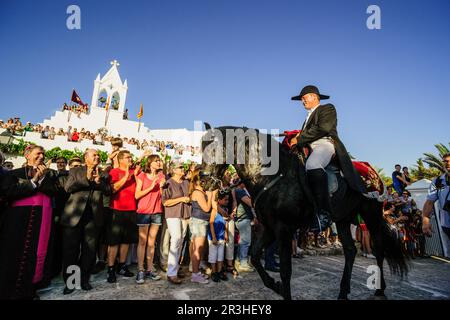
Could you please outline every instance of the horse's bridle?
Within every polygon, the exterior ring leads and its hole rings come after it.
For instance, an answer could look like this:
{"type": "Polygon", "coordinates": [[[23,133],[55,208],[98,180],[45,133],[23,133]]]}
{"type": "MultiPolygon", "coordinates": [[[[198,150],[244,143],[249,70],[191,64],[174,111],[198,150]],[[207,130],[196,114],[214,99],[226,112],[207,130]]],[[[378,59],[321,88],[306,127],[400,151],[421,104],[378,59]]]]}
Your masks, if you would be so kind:
{"type": "MultiPolygon", "coordinates": [[[[284,177],[283,173],[280,173],[279,175],[272,180],[262,189],[260,191],[257,195],[252,201],[253,203],[253,207],[256,208],[257,202],[263,194],[271,188],[277,183],[284,177]]],[[[211,179],[215,182],[218,182],[220,186],[221,191],[222,190],[224,189],[222,180],[217,178],[209,172],[204,175],[208,175],[210,179],[211,179]]]]}
{"type": "Polygon", "coordinates": [[[279,181],[284,177],[283,173],[280,173],[278,176],[271,181],[262,189],[260,191],[254,199],[253,202],[253,207],[256,208],[257,202],[262,195],[268,190],[274,186],[279,181]]]}
{"type": "Polygon", "coordinates": [[[210,177],[215,183],[219,182],[220,188],[221,189],[223,189],[223,184],[222,180],[219,179],[214,177],[213,175],[210,175],[210,177]]]}

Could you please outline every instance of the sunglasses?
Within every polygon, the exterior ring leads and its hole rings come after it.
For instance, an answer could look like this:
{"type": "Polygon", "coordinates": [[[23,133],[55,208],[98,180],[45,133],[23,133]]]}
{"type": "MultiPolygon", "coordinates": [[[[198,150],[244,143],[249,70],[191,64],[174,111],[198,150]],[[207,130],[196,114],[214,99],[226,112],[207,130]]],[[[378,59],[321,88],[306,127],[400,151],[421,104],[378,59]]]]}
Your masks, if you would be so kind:
{"type": "Polygon", "coordinates": [[[229,188],[223,188],[225,189],[220,189],[219,192],[220,195],[225,195],[230,193],[231,191],[231,189],[229,188]]]}

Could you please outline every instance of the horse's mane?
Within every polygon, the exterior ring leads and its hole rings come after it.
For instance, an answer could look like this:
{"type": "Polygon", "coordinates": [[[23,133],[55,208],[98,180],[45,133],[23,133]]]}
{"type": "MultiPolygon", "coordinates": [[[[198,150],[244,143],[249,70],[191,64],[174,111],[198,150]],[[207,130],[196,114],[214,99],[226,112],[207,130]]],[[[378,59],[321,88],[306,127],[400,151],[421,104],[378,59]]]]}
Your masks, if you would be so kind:
{"type": "Polygon", "coordinates": [[[226,135],[226,131],[227,129],[231,129],[235,130],[237,129],[241,129],[245,132],[249,130],[253,130],[260,134],[265,136],[264,143],[268,143],[267,136],[270,136],[270,143],[279,143],[279,147],[280,159],[281,157],[290,162],[293,162],[298,165],[299,163],[298,159],[296,156],[289,152],[289,150],[280,142],[275,139],[272,135],[265,133],[261,133],[259,129],[250,128],[243,126],[244,127],[232,126],[221,126],[219,127],[213,128],[211,129],[216,129],[220,131],[221,132],[223,137],[227,136],[226,135]]]}

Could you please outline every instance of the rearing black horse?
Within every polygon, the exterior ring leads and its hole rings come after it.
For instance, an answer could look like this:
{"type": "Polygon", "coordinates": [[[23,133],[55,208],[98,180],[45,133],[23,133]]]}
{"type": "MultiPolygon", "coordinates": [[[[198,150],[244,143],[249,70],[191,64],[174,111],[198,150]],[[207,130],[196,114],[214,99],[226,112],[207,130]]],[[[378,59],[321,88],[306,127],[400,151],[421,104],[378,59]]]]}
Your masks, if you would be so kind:
{"type": "MultiPolygon", "coordinates": [[[[306,173],[298,158],[279,144],[279,167],[277,173],[269,175],[261,175],[262,170],[267,166],[264,162],[253,159],[250,163],[249,158],[250,153],[257,154],[262,150],[271,150],[271,143],[280,144],[271,136],[258,132],[259,136],[257,143],[245,143],[245,162],[240,161],[234,156],[232,162],[225,163],[227,152],[233,151],[233,155],[237,155],[238,145],[237,138],[233,137],[234,141],[229,141],[217,144],[211,144],[219,136],[225,140],[228,131],[239,130],[245,133],[251,129],[235,127],[224,127],[212,128],[205,122],[207,131],[202,142],[203,169],[210,172],[213,177],[220,179],[229,164],[233,164],[240,177],[244,182],[254,202],[258,219],[263,226],[256,236],[252,249],[251,260],[266,287],[270,288],[287,299],[291,299],[290,281],[292,272],[291,257],[291,245],[294,232],[299,229],[305,232],[315,217],[313,201],[306,186],[306,173]],[[272,244],[276,239],[279,245],[281,283],[276,281],[266,272],[261,263],[262,250],[272,244]],[[218,153],[222,155],[223,162],[217,163],[205,162],[205,159],[213,159],[218,153]]],[[[374,292],[376,297],[385,298],[385,291],[386,285],[383,274],[383,262],[386,258],[392,273],[402,275],[407,273],[408,267],[402,252],[399,239],[391,230],[382,215],[382,204],[375,199],[370,199],[346,187],[346,181],[340,178],[340,193],[334,195],[332,201],[334,211],[340,219],[336,223],[339,236],[343,245],[345,264],[338,299],[347,299],[350,292],[350,284],[352,269],[357,251],[351,235],[350,226],[357,213],[361,215],[367,225],[373,241],[377,264],[380,269],[381,287],[374,292]]]]}

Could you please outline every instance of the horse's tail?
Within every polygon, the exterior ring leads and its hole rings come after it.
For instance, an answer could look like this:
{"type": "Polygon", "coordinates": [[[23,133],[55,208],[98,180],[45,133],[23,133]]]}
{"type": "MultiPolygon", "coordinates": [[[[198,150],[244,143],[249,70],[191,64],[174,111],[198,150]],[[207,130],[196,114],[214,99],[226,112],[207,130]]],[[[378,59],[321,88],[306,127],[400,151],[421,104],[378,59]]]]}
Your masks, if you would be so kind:
{"type": "Polygon", "coordinates": [[[403,253],[401,240],[396,230],[390,227],[387,221],[383,218],[382,207],[381,203],[377,202],[375,206],[377,210],[370,210],[364,214],[361,214],[369,230],[375,245],[375,254],[376,250],[380,250],[387,261],[391,272],[402,277],[407,275],[409,268],[407,259],[403,253]]]}

